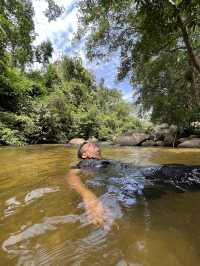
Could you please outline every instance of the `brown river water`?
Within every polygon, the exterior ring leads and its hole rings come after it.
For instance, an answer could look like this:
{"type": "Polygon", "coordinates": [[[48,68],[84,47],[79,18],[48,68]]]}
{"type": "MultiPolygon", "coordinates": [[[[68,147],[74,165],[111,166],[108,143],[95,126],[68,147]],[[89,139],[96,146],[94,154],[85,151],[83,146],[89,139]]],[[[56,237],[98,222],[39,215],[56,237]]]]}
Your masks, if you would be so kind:
{"type": "MultiPolygon", "coordinates": [[[[180,193],[169,191],[164,195],[141,200],[128,207],[122,206],[115,198],[104,197],[105,204],[109,205],[115,216],[115,221],[108,231],[88,224],[80,196],[70,188],[66,180],[70,164],[77,161],[75,148],[69,148],[63,145],[37,145],[20,148],[6,147],[0,147],[0,266],[22,265],[31,266],[37,265],[68,266],[112,265],[123,266],[200,266],[200,191],[180,193]]],[[[191,165],[200,165],[200,150],[190,149],[144,148],[124,148],[104,147],[103,152],[104,157],[119,160],[137,165],[148,165],[177,163],[191,165]]],[[[97,196],[102,196],[104,190],[100,188],[94,190],[97,196]]]]}

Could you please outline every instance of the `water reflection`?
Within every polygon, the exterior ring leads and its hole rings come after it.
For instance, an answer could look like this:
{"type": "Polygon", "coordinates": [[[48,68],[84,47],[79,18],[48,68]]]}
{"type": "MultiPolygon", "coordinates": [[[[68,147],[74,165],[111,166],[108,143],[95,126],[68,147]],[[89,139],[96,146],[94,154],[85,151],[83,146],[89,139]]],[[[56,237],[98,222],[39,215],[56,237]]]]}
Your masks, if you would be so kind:
{"type": "Polygon", "coordinates": [[[48,187],[44,188],[39,188],[32,191],[28,193],[25,197],[24,201],[27,205],[28,204],[33,201],[37,199],[41,198],[45,195],[43,194],[51,193],[59,191],[59,188],[57,187],[53,188],[48,187]]]}
{"type": "Polygon", "coordinates": [[[5,218],[10,215],[14,214],[19,207],[22,206],[20,207],[27,205],[36,200],[43,197],[45,194],[57,192],[60,190],[59,187],[46,187],[44,188],[38,188],[26,194],[24,199],[23,202],[18,201],[17,202],[16,197],[12,197],[6,200],[5,205],[7,207],[4,211],[4,217],[2,217],[2,219],[5,218]]]}

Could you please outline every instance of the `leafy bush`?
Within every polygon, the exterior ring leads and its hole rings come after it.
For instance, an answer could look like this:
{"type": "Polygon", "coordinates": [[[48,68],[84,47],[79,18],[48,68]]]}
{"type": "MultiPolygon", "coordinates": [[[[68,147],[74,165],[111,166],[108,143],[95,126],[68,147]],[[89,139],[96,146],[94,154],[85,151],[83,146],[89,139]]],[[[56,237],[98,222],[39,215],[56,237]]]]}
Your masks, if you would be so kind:
{"type": "Polygon", "coordinates": [[[94,81],[91,74],[82,66],[81,60],[64,57],[63,59],[53,64],[49,64],[46,69],[39,71],[32,71],[27,74],[16,68],[8,67],[6,72],[1,77],[4,88],[0,93],[0,107],[3,111],[0,114],[0,122],[2,123],[0,137],[1,144],[22,145],[25,143],[64,143],[74,137],[80,137],[87,138],[94,136],[101,140],[111,140],[115,137],[125,132],[136,128],[141,127],[139,120],[131,115],[132,107],[122,99],[121,93],[115,89],[108,89],[102,84],[98,86],[94,81]]]}

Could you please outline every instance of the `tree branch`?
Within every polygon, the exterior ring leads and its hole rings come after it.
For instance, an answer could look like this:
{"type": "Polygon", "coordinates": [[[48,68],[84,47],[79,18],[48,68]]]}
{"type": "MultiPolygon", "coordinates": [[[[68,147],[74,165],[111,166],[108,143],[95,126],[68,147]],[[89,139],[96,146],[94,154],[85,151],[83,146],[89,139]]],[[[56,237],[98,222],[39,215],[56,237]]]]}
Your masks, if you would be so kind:
{"type": "Polygon", "coordinates": [[[188,33],[181,17],[179,13],[177,13],[177,19],[179,28],[180,27],[182,34],[183,40],[185,44],[188,54],[189,58],[190,58],[191,62],[194,67],[198,72],[200,75],[200,65],[196,56],[194,53],[193,47],[192,46],[191,41],[189,37],[188,33]]]}

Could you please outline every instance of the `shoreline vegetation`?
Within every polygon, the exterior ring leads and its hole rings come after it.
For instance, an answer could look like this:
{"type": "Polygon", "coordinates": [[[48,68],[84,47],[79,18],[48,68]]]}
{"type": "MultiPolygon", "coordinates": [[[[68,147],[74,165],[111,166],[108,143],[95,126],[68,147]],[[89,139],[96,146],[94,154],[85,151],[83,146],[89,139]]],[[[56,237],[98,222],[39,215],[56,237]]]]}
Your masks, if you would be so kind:
{"type": "MultiPolygon", "coordinates": [[[[82,138],[87,139],[92,136],[100,141],[109,141],[117,145],[132,146],[200,147],[200,93],[199,89],[200,79],[200,65],[197,59],[200,45],[198,35],[199,29],[198,16],[200,9],[200,4],[196,2],[178,1],[136,1],[132,5],[131,1],[111,3],[97,1],[93,3],[87,0],[81,1],[78,7],[79,11],[79,29],[75,39],[78,41],[87,36],[85,41],[88,58],[92,60],[108,57],[117,51],[120,58],[116,76],[119,81],[128,78],[133,88],[133,98],[131,102],[125,102],[119,89],[107,87],[103,79],[97,82],[94,76],[86,68],[79,57],[70,58],[67,54],[53,62],[53,46],[49,39],[35,46],[36,35],[34,21],[34,10],[32,1],[15,1],[3,1],[0,5],[0,145],[12,145],[21,146],[29,144],[66,143],[75,138],[82,138]],[[148,114],[149,122],[138,117],[144,117],[148,114]]],[[[47,0],[47,8],[45,14],[49,21],[56,20],[65,11],[52,0],[47,0]]]]}

